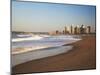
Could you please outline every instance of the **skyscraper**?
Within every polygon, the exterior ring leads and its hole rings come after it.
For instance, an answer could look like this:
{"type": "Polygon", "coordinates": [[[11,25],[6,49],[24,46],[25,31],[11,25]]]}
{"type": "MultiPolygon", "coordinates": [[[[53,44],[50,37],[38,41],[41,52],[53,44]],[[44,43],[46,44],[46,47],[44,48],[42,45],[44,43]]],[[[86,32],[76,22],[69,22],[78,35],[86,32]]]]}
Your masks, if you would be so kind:
{"type": "Polygon", "coordinates": [[[84,30],[83,26],[85,25],[81,25],[80,29],[80,33],[83,34],[84,34],[84,30]]]}
{"type": "Polygon", "coordinates": [[[77,34],[78,32],[78,30],[77,25],[74,29],[74,34],[77,34]]]}
{"type": "Polygon", "coordinates": [[[71,32],[72,35],[73,29],[72,24],[70,30],[71,32]]]}
{"type": "Polygon", "coordinates": [[[67,27],[65,25],[65,34],[67,34],[67,27]]]}
{"type": "Polygon", "coordinates": [[[90,33],[91,31],[91,27],[89,26],[87,26],[87,33],[90,33]]]}

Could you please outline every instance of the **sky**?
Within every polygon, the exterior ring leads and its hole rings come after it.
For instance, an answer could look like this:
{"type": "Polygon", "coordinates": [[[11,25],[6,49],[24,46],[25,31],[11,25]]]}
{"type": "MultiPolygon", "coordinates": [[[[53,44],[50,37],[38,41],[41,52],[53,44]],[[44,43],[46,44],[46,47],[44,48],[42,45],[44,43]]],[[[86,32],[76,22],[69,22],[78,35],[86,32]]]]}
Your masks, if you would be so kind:
{"type": "Polygon", "coordinates": [[[95,29],[95,26],[96,22],[95,24],[96,14],[96,7],[94,6],[78,5],[61,4],[50,3],[46,3],[30,2],[24,2],[12,1],[12,31],[16,31],[33,32],[48,32],[58,30],[62,31],[63,30],[65,26],[69,26],[73,25],[74,26],[78,25],[82,25],[82,24],[86,26],[88,26],[88,25],[92,27],[92,31],[96,30],[95,29]]]}

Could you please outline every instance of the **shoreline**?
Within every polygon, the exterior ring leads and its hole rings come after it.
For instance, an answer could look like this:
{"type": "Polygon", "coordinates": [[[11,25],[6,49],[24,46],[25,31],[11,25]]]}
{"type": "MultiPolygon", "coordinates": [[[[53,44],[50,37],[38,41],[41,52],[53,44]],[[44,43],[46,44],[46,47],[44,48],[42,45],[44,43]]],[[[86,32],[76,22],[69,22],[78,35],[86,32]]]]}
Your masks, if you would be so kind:
{"type": "MultiPolygon", "coordinates": [[[[82,40],[76,42],[69,45],[73,45],[74,47],[73,49],[65,53],[54,56],[44,58],[30,61],[22,64],[20,64],[14,67],[12,67],[12,73],[30,73],[43,72],[47,72],[51,71],[49,72],[60,71],[68,71],[72,70],[91,69],[95,69],[96,67],[96,48],[95,43],[96,45],[96,40],[95,36],[82,36],[82,40]],[[41,67],[43,68],[40,68],[41,67]]],[[[68,47],[68,44],[67,45],[68,47]]]]}
{"type": "Polygon", "coordinates": [[[31,51],[19,54],[12,55],[12,65],[13,67],[24,63],[27,62],[34,60],[36,60],[48,57],[54,56],[65,53],[72,49],[72,46],[60,46],[62,47],[58,47],[51,49],[46,49],[34,51],[31,51]]]}

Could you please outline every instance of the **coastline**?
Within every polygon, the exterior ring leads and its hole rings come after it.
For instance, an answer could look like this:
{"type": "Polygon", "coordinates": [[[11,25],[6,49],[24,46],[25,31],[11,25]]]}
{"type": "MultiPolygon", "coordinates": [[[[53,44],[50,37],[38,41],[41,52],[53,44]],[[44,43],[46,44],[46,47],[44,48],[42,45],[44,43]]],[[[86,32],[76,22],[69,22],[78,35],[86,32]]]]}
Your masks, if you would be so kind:
{"type": "Polygon", "coordinates": [[[95,36],[82,36],[82,40],[76,42],[71,44],[72,46],[73,44],[74,48],[68,52],[58,55],[49,57],[36,60],[34,60],[21,64],[18,65],[12,68],[12,72],[15,73],[32,73],[41,72],[58,71],[62,71],[66,70],[64,71],[75,70],[79,70],[83,69],[81,70],[88,69],[95,69],[96,67],[96,40],[95,36]]]}
{"type": "Polygon", "coordinates": [[[48,48],[46,49],[42,49],[34,51],[30,51],[18,54],[12,54],[12,67],[13,67],[20,64],[34,60],[40,59],[52,56],[54,56],[65,53],[72,49],[72,46],[62,46],[58,47],[54,47],[54,49],[52,46],[52,49],[48,48]]]}

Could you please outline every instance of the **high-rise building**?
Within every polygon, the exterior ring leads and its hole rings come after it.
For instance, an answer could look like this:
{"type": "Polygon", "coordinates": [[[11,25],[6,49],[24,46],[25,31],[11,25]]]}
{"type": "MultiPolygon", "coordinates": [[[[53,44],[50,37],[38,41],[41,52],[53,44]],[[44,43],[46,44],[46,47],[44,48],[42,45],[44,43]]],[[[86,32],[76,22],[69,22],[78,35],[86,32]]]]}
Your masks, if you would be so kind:
{"type": "Polygon", "coordinates": [[[78,32],[78,28],[76,27],[78,26],[74,27],[74,34],[77,34],[78,32]]]}
{"type": "Polygon", "coordinates": [[[71,33],[70,31],[71,35],[73,33],[73,29],[72,24],[70,29],[71,33]]]}
{"type": "Polygon", "coordinates": [[[65,25],[65,34],[67,34],[67,27],[65,25]]]}
{"type": "Polygon", "coordinates": [[[80,34],[80,27],[81,26],[77,25],[77,34],[80,34]]]}
{"type": "Polygon", "coordinates": [[[89,26],[87,26],[86,33],[90,33],[91,31],[91,27],[89,26]]]}
{"type": "Polygon", "coordinates": [[[80,30],[80,34],[84,34],[84,27],[83,29],[84,25],[81,25],[80,30]]]}

